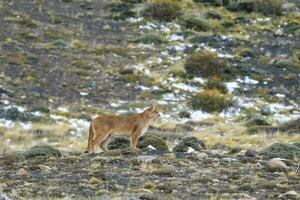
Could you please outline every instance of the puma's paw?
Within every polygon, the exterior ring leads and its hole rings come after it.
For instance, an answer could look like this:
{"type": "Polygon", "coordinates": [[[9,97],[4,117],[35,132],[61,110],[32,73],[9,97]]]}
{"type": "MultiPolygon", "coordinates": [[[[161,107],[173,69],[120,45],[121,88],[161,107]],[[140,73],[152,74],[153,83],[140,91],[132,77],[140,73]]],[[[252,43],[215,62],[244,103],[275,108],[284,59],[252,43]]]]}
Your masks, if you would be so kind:
{"type": "Polygon", "coordinates": [[[138,153],[139,151],[140,153],[140,149],[136,147],[131,147],[131,151],[134,152],[138,153]]]}

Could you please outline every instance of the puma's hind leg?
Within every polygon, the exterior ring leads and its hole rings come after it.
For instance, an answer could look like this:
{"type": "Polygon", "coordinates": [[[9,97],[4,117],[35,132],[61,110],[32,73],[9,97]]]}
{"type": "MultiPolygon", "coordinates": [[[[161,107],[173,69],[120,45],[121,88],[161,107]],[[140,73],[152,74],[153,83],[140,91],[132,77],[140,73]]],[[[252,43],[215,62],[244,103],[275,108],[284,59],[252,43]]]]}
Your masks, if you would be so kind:
{"type": "Polygon", "coordinates": [[[109,142],[111,135],[110,133],[103,142],[102,140],[102,143],[100,143],[100,147],[104,152],[108,151],[107,146],[109,142]]]}
{"type": "Polygon", "coordinates": [[[95,134],[95,136],[91,143],[91,145],[92,153],[96,153],[96,147],[98,144],[102,144],[107,138],[110,135],[108,131],[98,130],[97,130],[95,134]]]}

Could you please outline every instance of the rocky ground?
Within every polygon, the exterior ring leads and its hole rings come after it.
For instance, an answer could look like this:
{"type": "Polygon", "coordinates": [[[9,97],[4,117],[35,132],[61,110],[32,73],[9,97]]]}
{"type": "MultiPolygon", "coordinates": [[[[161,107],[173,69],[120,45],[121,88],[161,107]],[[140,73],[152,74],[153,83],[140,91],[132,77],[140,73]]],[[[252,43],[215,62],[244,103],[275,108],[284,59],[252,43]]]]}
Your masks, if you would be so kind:
{"type": "MultiPolygon", "coordinates": [[[[0,174],[2,178],[0,184],[3,192],[12,199],[30,199],[34,198],[63,199],[171,199],[300,199],[299,191],[300,187],[299,163],[291,160],[283,160],[287,165],[281,163],[277,160],[272,164],[266,160],[270,152],[278,154],[284,147],[287,153],[289,149],[278,144],[272,147],[278,151],[266,150],[260,155],[250,150],[245,153],[233,152],[224,154],[224,149],[220,147],[212,151],[207,151],[203,142],[193,138],[185,138],[173,150],[173,152],[156,150],[157,141],[152,140],[151,145],[144,148],[139,152],[132,152],[127,147],[120,149],[112,149],[105,153],[90,155],[77,152],[61,152],[51,146],[39,146],[25,152],[13,153],[2,155],[0,159],[0,174]],[[184,152],[187,147],[189,152],[184,152]]],[[[122,145],[121,140],[115,140],[111,143],[122,145]]],[[[299,147],[298,152],[294,151],[299,157],[300,153],[299,147]]]]}

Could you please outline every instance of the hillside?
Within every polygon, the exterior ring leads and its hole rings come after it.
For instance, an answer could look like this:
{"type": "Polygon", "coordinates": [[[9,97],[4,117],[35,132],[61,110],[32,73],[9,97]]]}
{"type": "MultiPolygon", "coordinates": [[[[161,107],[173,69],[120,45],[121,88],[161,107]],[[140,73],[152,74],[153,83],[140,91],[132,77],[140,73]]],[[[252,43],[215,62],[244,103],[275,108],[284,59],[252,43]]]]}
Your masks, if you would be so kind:
{"type": "Polygon", "coordinates": [[[0,200],[2,190],[8,197],[43,198],[43,191],[55,188],[47,197],[52,198],[75,198],[92,197],[96,194],[115,192],[143,199],[132,194],[139,193],[139,186],[151,182],[150,186],[145,186],[146,199],[195,199],[206,190],[194,189],[201,186],[207,189],[202,199],[250,199],[299,198],[299,154],[295,153],[293,159],[288,158],[285,162],[289,167],[288,172],[281,170],[278,176],[267,169],[266,164],[271,157],[264,157],[262,153],[269,146],[278,142],[288,145],[300,143],[300,106],[300,2],[291,0],[154,0],[150,1],[140,0],[51,0],[2,0],[0,4],[0,117],[0,163],[0,175],[7,178],[0,181],[0,200]],[[137,155],[119,151],[117,158],[99,154],[93,156],[82,154],[86,147],[89,123],[95,116],[103,114],[129,114],[141,112],[150,104],[158,104],[162,116],[154,120],[146,134],[163,138],[168,146],[168,152],[149,152],[144,149],[137,155]],[[39,157],[28,160],[19,154],[38,144],[49,144],[62,152],[62,157],[48,158],[39,157]],[[13,184],[28,188],[43,176],[35,174],[34,162],[50,167],[54,172],[46,167],[46,177],[54,181],[23,195],[17,195],[21,190],[14,192],[13,184]],[[188,136],[194,136],[204,142],[207,148],[192,153],[174,154],[171,149],[188,136]],[[105,168],[93,175],[96,164],[110,168],[114,166],[112,173],[122,174],[120,167],[125,167],[125,178],[109,176],[115,181],[113,188],[103,187],[105,168]],[[83,185],[94,176],[101,181],[80,194],[74,180],[84,178],[83,185]],[[65,196],[55,190],[63,184],[54,177],[60,167],[63,180],[70,178],[70,188],[63,188],[65,196]],[[203,180],[192,180],[196,185],[184,188],[184,184],[192,177],[197,177],[207,174],[210,184],[203,180]],[[140,165],[147,168],[140,171],[142,178],[132,181],[132,189],[128,179],[140,165]],[[165,179],[152,171],[162,167],[174,170],[165,179]],[[24,179],[13,175],[22,168],[33,172],[24,179]],[[149,155],[151,162],[142,160],[134,167],[131,161],[149,155]],[[275,177],[275,183],[270,187],[257,182],[270,181],[275,177]],[[160,192],[161,187],[172,187],[170,193],[160,192]],[[237,189],[242,180],[250,188],[237,189]],[[255,153],[254,158],[247,158],[247,150],[255,153]],[[231,192],[223,187],[228,183],[232,184],[231,192]],[[251,164],[263,166],[252,171],[251,164]],[[233,163],[233,171],[225,172],[229,167],[233,163]],[[244,191],[248,196],[239,195],[239,191],[244,191]],[[216,173],[213,177],[214,167],[219,167],[216,173]],[[238,170],[248,175],[243,174],[235,175],[238,170]],[[224,172],[228,179],[221,179],[224,172]],[[10,161],[17,165],[11,168],[10,161]],[[296,190],[296,194],[285,194],[296,190]],[[250,185],[253,181],[259,185],[250,185]],[[74,168],[68,168],[75,163],[74,168]]]}

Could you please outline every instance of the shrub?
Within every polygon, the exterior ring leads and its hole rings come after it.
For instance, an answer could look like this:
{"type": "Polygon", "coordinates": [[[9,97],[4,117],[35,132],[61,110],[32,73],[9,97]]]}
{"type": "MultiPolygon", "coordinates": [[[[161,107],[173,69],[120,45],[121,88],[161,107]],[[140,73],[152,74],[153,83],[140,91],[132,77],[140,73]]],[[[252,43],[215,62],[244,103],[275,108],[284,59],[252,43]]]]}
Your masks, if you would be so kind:
{"type": "Polygon", "coordinates": [[[181,140],[173,149],[174,152],[187,152],[189,147],[192,148],[197,151],[202,151],[200,150],[206,149],[206,147],[204,141],[200,140],[197,138],[193,136],[189,136],[191,137],[186,137],[181,140]]]}
{"type": "Polygon", "coordinates": [[[163,41],[160,36],[153,34],[148,34],[143,36],[142,36],[134,41],[135,42],[140,42],[146,44],[157,44],[155,45],[163,43],[163,41]]]}
{"type": "Polygon", "coordinates": [[[210,112],[208,113],[215,112],[220,112],[229,107],[233,105],[233,100],[231,96],[220,93],[218,90],[214,89],[212,90],[205,90],[192,97],[190,101],[190,105],[194,110],[198,110],[200,109],[206,112],[210,112]]]}
{"type": "Polygon", "coordinates": [[[29,150],[24,153],[25,158],[29,158],[37,156],[53,156],[60,157],[61,155],[61,153],[56,147],[48,145],[36,145],[29,150]]]}
{"type": "Polygon", "coordinates": [[[222,81],[223,80],[221,80],[217,78],[212,78],[214,79],[209,79],[204,86],[204,88],[210,90],[215,89],[224,94],[226,94],[228,91],[227,87],[225,85],[222,81]]]}
{"type": "Polygon", "coordinates": [[[189,17],[184,20],[184,26],[189,29],[193,29],[197,31],[206,31],[210,30],[210,27],[211,29],[209,22],[204,19],[202,19],[194,17],[189,17]]]}
{"type": "Polygon", "coordinates": [[[293,160],[295,157],[299,157],[300,155],[300,148],[299,148],[296,146],[290,144],[282,143],[275,143],[265,149],[262,153],[264,157],[264,158],[268,159],[277,158],[289,159],[293,160]]]}
{"type": "Polygon", "coordinates": [[[143,16],[152,18],[164,21],[170,21],[174,19],[178,16],[180,15],[181,7],[177,0],[154,0],[154,1],[148,4],[143,12],[143,16]]]}
{"type": "Polygon", "coordinates": [[[226,65],[226,62],[221,60],[218,57],[216,53],[205,51],[201,51],[203,52],[197,52],[193,53],[187,58],[185,63],[185,67],[187,74],[194,76],[198,76],[209,77],[216,76],[220,75],[226,65]]]}
{"type": "Polygon", "coordinates": [[[282,4],[283,4],[283,0],[256,0],[255,5],[257,11],[262,13],[266,15],[281,15],[283,11],[282,4]]]}
{"type": "Polygon", "coordinates": [[[265,119],[259,116],[256,116],[252,118],[246,122],[246,126],[250,127],[253,126],[270,126],[271,124],[265,119]]]}
{"type": "Polygon", "coordinates": [[[111,17],[117,20],[125,20],[126,18],[133,17],[135,16],[135,12],[132,11],[133,7],[134,8],[132,4],[128,2],[124,2],[122,3],[115,3],[111,5],[110,12],[112,13],[111,17]]]}

